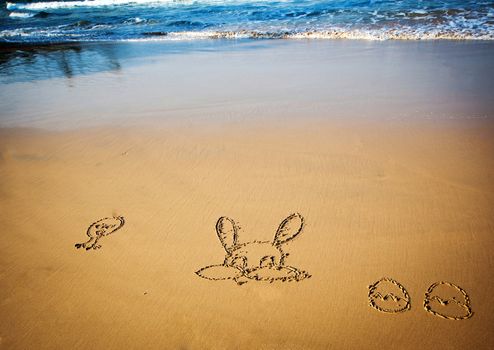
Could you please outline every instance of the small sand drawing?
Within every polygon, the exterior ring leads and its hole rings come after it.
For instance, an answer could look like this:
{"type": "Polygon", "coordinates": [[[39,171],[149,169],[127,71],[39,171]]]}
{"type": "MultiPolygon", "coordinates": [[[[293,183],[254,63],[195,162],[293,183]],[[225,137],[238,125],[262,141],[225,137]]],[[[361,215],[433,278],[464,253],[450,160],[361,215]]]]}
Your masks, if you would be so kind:
{"type": "Polygon", "coordinates": [[[113,216],[115,217],[101,219],[91,224],[87,230],[86,234],[90,238],[87,242],[75,244],[76,249],[83,248],[87,250],[94,249],[98,249],[102,246],[97,244],[99,239],[102,237],[107,236],[121,228],[125,222],[124,217],[120,216],[113,216]]]}
{"type": "Polygon", "coordinates": [[[473,314],[470,305],[470,299],[466,292],[460,287],[452,283],[441,281],[443,282],[437,282],[431,285],[425,294],[424,305],[425,310],[436,316],[446,319],[453,320],[461,320],[470,318],[473,314]]]}
{"type": "Polygon", "coordinates": [[[405,288],[397,281],[391,278],[384,277],[368,287],[369,289],[368,295],[369,299],[369,305],[379,311],[387,313],[399,313],[407,311],[411,308],[409,295],[405,288]]]}
{"type": "Polygon", "coordinates": [[[272,241],[253,241],[245,243],[238,243],[239,226],[235,221],[227,217],[220,217],[216,225],[216,230],[218,237],[226,252],[225,258],[222,264],[207,266],[196,271],[196,275],[209,280],[234,280],[239,286],[251,280],[272,282],[277,281],[300,281],[311,276],[306,272],[285,264],[285,260],[288,254],[283,251],[282,247],[301,233],[304,225],[304,219],[299,213],[293,213],[281,222],[272,241]]]}

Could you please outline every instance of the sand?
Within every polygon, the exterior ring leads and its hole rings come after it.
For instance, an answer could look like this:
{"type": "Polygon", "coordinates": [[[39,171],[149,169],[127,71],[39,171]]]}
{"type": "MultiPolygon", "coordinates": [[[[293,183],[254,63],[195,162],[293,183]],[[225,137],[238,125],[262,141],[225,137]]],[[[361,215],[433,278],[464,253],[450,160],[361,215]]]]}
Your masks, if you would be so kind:
{"type": "MultiPolygon", "coordinates": [[[[189,117],[175,120],[148,118],[140,124],[123,118],[117,123],[94,125],[94,101],[87,100],[88,119],[81,114],[74,127],[39,128],[56,123],[61,111],[71,107],[63,104],[48,116],[41,120],[29,119],[19,106],[20,126],[11,125],[16,111],[4,112],[0,138],[0,347],[7,349],[308,349],[466,349],[489,349],[494,347],[493,269],[494,197],[494,125],[488,102],[475,104],[468,96],[452,105],[419,105],[435,112],[423,118],[411,107],[399,118],[394,108],[379,109],[380,99],[374,95],[373,117],[345,116],[343,109],[331,108],[322,98],[319,105],[298,104],[299,110],[284,104],[269,104],[269,99],[194,108],[189,117]],[[294,212],[304,217],[304,229],[282,247],[289,254],[284,264],[307,272],[312,277],[290,282],[249,280],[241,285],[232,280],[207,280],[194,273],[207,265],[222,264],[226,253],[214,229],[218,218],[226,215],[239,223],[238,242],[272,241],[280,222],[294,212]],[[456,284],[469,295],[473,316],[463,320],[444,319],[424,309],[423,300],[430,285],[441,280],[456,284]],[[397,281],[408,293],[409,309],[394,313],[381,312],[369,306],[368,287],[385,276],[397,281]],[[76,249],[74,245],[87,240],[86,231],[93,222],[111,216],[124,216],[125,225],[99,241],[101,249],[76,249]],[[249,119],[259,102],[271,105],[249,119]],[[456,107],[483,109],[477,116],[456,107]]],[[[71,78],[72,96],[87,93],[88,78],[98,87],[117,79],[139,91],[135,78],[150,70],[166,72],[165,63],[147,63],[118,72],[119,76],[93,75],[71,78]]],[[[48,94],[42,87],[52,85],[54,89],[66,83],[63,78],[31,82],[20,86],[48,94]]],[[[438,100],[451,98],[451,90],[444,88],[435,95],[438,100]]],[[[158,116],[173,114],[163,101],[158,116]]],[[[351,112],[366,107],[344,102],[351,112]]],[[[3,86],[4,92],[17,87],[12,84],[3,86]]],[[[399,108],[408,104],[401,98],[399,108]]],[[[418,91],[415,96],[430,97],[418,91]]]]}

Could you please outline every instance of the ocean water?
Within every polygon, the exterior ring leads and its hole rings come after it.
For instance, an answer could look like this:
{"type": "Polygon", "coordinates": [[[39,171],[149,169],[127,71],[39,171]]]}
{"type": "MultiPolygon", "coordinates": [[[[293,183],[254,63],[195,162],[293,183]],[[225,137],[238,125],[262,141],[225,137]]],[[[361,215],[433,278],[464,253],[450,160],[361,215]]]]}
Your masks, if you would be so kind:
{"type": "Polygon", "coordinates": [[[190,40],[224,38],[334,38],[379,40],[394,39],[453,39],[472,40],[479,39],[494,40],[494,1],[452,0],[427,1],[422,0],[293,0],[116,0],[39,1],[18,1],[0,2],[0,42],[33,43],[87,41],[156,40],[190,40]]]}

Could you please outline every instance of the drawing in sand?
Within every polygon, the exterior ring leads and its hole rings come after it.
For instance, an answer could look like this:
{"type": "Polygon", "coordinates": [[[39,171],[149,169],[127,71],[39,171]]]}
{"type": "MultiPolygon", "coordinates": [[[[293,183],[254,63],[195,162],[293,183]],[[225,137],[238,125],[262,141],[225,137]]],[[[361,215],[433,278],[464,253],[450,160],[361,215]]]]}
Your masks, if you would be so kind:
{"type": "Polygon", "coordinates": [[[101,219],[91,224],[88,228],[86,233],[89,238],[88,242],[74,244],[77,249],[81,248],[85,248],[87,250],[94,249],[98,249],[102,247],[98,243],[99,239],[103,237],[111,234],[119,229],[123,226],[125,222],[124,217],[120,216],[116,216],[114,217],[101,219]]]}
{"type": "Polygon", "coordinates": [[[265,281],[269,282],[280,281],[300,281],[311,276],[304,271],[286,264],[287,253],[282,248],[301,233],[304,225],[304,218],[299,214],[295,212],[282,221],[277,230],[272,241],[252,241],[245,243],[238,243],[239,227],[235,221],[227,217],[220,217],[216,225],[216,231],[219,239],[226,253],[222,264],[210,265],[195,272],[200,277],[211,280],[234,280],[239,286],[249,281],[265,281]]]}
{"type": "Polygon", "coordinates": [[[387,313],[398,313],[407,311],[411,308],[409,295],[405,288],[397,281],[391,278],[384,277],[368,287],[369,289],[368,295],[369,299],[369,305],[379,311],[387,313]]]}
{"type": "Polygon", "coordinates": [[[473,314],[470,305],[470,299],[466,292],[460,287],[454,284],[447,282],[436,282],[429,287],[425,295],[424,304],[425,310],[434,315],[445,319],[454,320],[461,320],[470,318],[473,314]]]}

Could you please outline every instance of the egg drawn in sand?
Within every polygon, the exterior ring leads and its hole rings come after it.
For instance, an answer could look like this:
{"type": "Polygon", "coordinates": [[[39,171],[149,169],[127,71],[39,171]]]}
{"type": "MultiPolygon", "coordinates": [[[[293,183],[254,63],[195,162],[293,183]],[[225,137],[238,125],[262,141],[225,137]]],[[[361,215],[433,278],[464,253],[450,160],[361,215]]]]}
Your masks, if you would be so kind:
{"type": "Polygon", "coordinates": [[[387,313],[399,313],[404,312],[410,309],[410,297],[407,291],[400,283],[393,279],[384,277],[368,287],[369,291],[368,295],[369,299],[369,305],[379,311],[387,313]]]}
{"type": "Polygon", "coordinates": [[[104,218],[97,221],[90,225],[86,233],[89,238],[88,242],[74,244],[77,249],[81,248],[85,248],[87,250],[93,249],[97,249],[101,248],[101,245],[98,245],[98,240],[103,237],[107,236],[121,228],[125,222],[124,218],[121,216],[117,216],[109,218],[104,218]]]}
{"type": "Polygon", "coordinates": [[[436,282],[430,286],[425,295],[424,303],[424,307],[427,312],[439,317],[452,320],[461,320],[470,318],[473,314],[470,305],[470,299],[466,292],[460,287],[454,284],[447,282],[436,282]]]}

